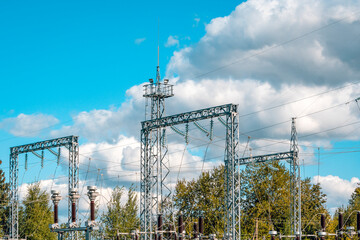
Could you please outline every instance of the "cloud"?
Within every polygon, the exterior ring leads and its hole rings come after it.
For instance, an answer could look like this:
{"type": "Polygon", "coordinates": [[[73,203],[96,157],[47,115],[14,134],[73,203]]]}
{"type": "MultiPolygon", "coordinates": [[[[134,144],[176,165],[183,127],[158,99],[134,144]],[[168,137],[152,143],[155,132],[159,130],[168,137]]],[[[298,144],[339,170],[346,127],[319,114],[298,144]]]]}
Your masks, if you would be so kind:
{"type": "MultiPolygon", "coordinates": [[[[191,46],[175,51],[167,67],[167,75],[174,86],[175,97],[166,99],[166,115],[230,103],[239,104],[241,143],[241,153],[245,150],[247,136],[251,137],[250,145],[255,155],[289,150],[291,118],[297,117],[297,129],[301,150],[300,157],[307,164],[313,164],[314,152],[313,146],[331,146],[332,141],[343,140],[357,140],[360,132],[359,112],[354,99],[360,96],[358,84],[346,84],[358,79],[360,75],[357,42],[359,34],[359,16],[352,13],[360,9],[358,1],[349,1],[346,5],[338,1],[328,1],[322,0],[315,2],[306,0],[300,3],[294,0],[250,0],[239,5],[229,16],[213,19],[206,27],[206,33],[199,42],[191,46]],[[334,84],[344,86],[335,90],[334,84]],[[331,25],[335,21],[339,22],[331,25]]],[[[143,92],[143,85],[136,85],[127,91],[128,98],[119,108],[97,109],[86,111],[73,115],[73,124],[50,132],[54,137],[76,133],[86,140],[80,151],[88,157],[82,157],[82,166],[90,166],[92,173],[87,177],[93,181],[98,178],[109,179],[109,185],[117,183],[128,185],[133,182],[138,183],[140,178],[136,173],[139,168],[139,139],[141,123],[145,118],[143,92]]],[[[170,184],[174,183],[180,170],[179,177],[183,176],[187,178],[195,177],[201,169],[211,167],[222,162],[224,150],[224,127],[216,120],[214,132],[218,142],[211,144],[206,154],[211,161],[203,163],[205,152],[204,146],[210,141],[191,124],[190,144],[185,147],[183,138],[178,136],[168,129],[171,177],[170,184]],[[187,173],[185,166],[190,166],[187,173]]],[[[177,37],[169,36],[168,43],[172,46],[179,44],[177,37]]],[[[203,125],[208,128],[210,121],[203,121],[203,125]]]]}
{"type": "Polygon", "coordinates": [[[195,24],[194,22],[193,27],[197,27],[199,25],[200,19],[201,18],[196,17],[195,19],[194,17],[195,24]]]}
{"type": "Polygon", "coordinates": [[[166,43],[165,42],[165,47],[179,46],[179,41],[177,36],[169,36],[166,43]]]}
{"type": "Polygon", "coordinates": [[[4,119],[0,124],[0,128],[2,128],[9,132],[15,136],[20,137],[33,137],[39,135],[43,129],[53,126],[59,122],[59,120],[53,116],[39,113],[40,114],[33,114],[29,115],[23,114],[19,114],[17,117],[4,119]]]}
{"type": "Polygon", "coordinates": [[[88,112],[84,111],[76,114],[72,117],[73,121],[72,125],[63,126],[59,129],[51,131],[50,135],[53,137],[58,137],[66,135],[79,135],[81,138],[91,142],[97,142],[106,141],[110,143],[115,143],[120,135],[138,136],[141,128],[140,120],[141,122],[144,117],[143,108],[144,110],[144,101],[142,97],[142,86],[136,86],[129,89],[127,94],[131,96],[129,100],[122,103],[120,107],[116,109],[111,108],[109,109],[95,109],[88,112]]]}
{"type": "MultiPolygon", "coordinates": [[[[314,149],[305,147],[313,145],[331,147],[329,140],[355,140],[360,134],[360,123],[358,119],[359,111],[355,102],[350,100],[360,95],[360,91],[357,84],[331,91],[329,87],[319,86],[307,86],[299,85],[277,88],[267,83],[249,79],[241,81],[231,80],[217,80],[205,79],[198,81],[191,80],[176,82],[174,89],[175,97],[166,100],[167,115],[230,103],[239,104],[238,110],[240,116],[241,148],[244,148],[248,136],[251,136],[251,145],[255,154],[263,154],[276,151],[287,151],[289,147],[291,124],[291,118],[296,117],[298,135],[300,144],[304,144],[303,150],[300,156],[306,164],[311,164],[314,149]],[[318,93],[330,92],[324,95],[318,93]]],[[[116,109],[93,110],[89,112],[82,112],[73,116],[74,124],[51,132],[52,136],[55,137],[72,134],[77,134],[90,143],[100,143],[117,144],[122,135],[139,139],[141,126],[140,122],[144,120],[144,103],[142,99],[142,85],[137,85],[128,90],[129,100],[116,109]]],[[[217,136],[224,138],[224,129],[219,121],[215,121],[215,132],[217,136]]],[[[194,130],[194,126],[189,135],[207,141],[203,134],[194,130]]],[[[192,141],[190,145],[199,145],[204,143],[200,141],[192,141]]],[[[172,139],[177,143],[184,143],[184,139],[172,139]]],[[[209,121],[205,121],[204,125],[209,126],[209,121]]],[[[132,154],[124,152],[128,157],[132,154]]],[[[223,153],[223,148],[217,151],[223,153]]],[[[172,132],[169,128],[167,132],[172,132]]]]}
{"type": "Polygon", "coordinates": [[[140,44],[146,40],[146,38],[137,38],[139,39],[135,39],[134,43],[135,41],[135,44],[139,45],[140,44]]]}
{"type": "Polygon", "coordinates": [[[360,15],[354,14],[360,10],[360,3],[356,1],[348,1],[346,5],[341,1],[330,1],[322,0],[315,3],[310,0],[302,1],[290,0],[250,0],[241,4],[228,16],[216,18],[206,25],[206,33],[198,43],[194,45],[175,52],[168,65],[167,72],[168,77],[175,75],[180,76],[180,80],[193,79],[196,75],[198,80],[205,77],[214,80],[221,78],[231,78],[236,80],[253,79],[263,82],[268,82],[274,86],[280,86],[284,84],[326,85],[336,85],[360,79],[359,58],[360,51],[357,47],[358,37],[360,33],[360,15]]]}
{"type": "Polygon", "coordinates": [[[360,181],[360,179],[355,177],[351,178],[351,180],[342,179],[337,176],[330,175],[326,176],[314,176],[311,183],[316,184],[319,178],[319,181],[323,191],[327,196],[327,204],[329,208],[334,210],[337,207],[342,206],[346,206],[352,194],[360,181]]]}

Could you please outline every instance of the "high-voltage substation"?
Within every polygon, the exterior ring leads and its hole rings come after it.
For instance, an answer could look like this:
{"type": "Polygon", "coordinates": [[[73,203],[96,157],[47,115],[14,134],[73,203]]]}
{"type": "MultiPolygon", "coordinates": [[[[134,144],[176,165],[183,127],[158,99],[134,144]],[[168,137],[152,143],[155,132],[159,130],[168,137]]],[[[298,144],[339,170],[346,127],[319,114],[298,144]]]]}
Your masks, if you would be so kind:
{"type": "Polygon", "coordinates": [[[239,125],[238,106],[233,104],[228,104],[169,116],[165,116],[165,99],[174,96],[173,87],[166,78],[161,82],[159,65],[157,67],[156,76],[156,80],[150,79],[148,84],[144,85],[144,97],[150,101],[150,118],[142,122],[141,137],[141,172],[140,205],[140,235],[143,240],[153,240],[157,231],[155,225],[158,216],[164,216],[164,205],[171,195],[170,189],[167,185],[167,177],[170,172],[166,155],[168,151],[166,140],[166,128],[170,127],[174,129],[175,125],[185,124],[185,142],[188,138],[189,123],[193,123],[199,126],[198,121],[206,119],[211,119],[211,123],[216,118],[225,125],[226,134],[224,163],[225,167],[226,197],[225,238],[230,239],[237,240],[241,239],[240,215],[241,215],[240,202],[240,181],[238,178],[240,169],[240,165],[245,165],[251,163],[266,162],[280,160],[286,160],[290,163],[291,187],[291,230],[294,237],[301,238],[301,186],[300,171],[298,157],[297,135],[294,117],[292,121],[290,151],[266,155],[254,156],[247,158],[239,158],[239,125]]]}

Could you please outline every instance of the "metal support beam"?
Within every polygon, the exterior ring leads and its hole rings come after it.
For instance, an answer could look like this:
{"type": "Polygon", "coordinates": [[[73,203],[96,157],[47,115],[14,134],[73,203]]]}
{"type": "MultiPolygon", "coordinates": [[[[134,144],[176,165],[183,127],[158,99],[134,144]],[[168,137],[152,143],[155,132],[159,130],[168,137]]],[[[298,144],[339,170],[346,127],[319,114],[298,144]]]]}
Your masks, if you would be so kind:
{"type": "Polygon", "coordinates": [[[228,233],[233,235],[233,239],[239,239],[239,231],[240,233],[238,208],[240,207],[237,203],[238,196],[237,192],[238,180],[232,178],[235,174],[235,163],[237,158],[238,138],[238,134],[237,105],[231,104],[224,105],[163,117],[164,110],[163,99],[158,99],[157,94],[152,101],[152,106],[160,106],[160,108],[152,108],[152,112],[158,112],[157,115],[151,113],[152,119],[142,122],[141,137],[141,185],[140,208],[140,213],[141,231],[144,232],[143,239],[152,239],[152,232],[154,232],[155,217],[163,211],[162,206],[166,201],[170,195],[170,191],[166,184],[166,178],[169,173],[165,159],[167,152],[167,144],[160,144],[165,137],[164,128],[187,123],[224,116],[226,117],[226,144],[225,165],[229,175],[226,175],[227,183],[227,213],[226,218],[228,224],[226,230],[228,233]]]}
{"type": "Polygon", "coordinates": [[[299,238],[301,240],[301,187],[300,168],[298,156],[299,148],[298,149],[297,135],[295,118],[292,118],[291,134],[290,149],[293,153],[293,157],[290,163],[290,187],[291,195],[290,193],[291,199],[290,198],[291,208],[290,213],[291,219],[291,228],[292,234],[297,235],[299,238]]]}
{"type": "Polygon", "coordinates": [[[237,110],[236,104],[234,107],[227,108],[233,110],[231,113],[226,115],[226,137],[225,156],[224,163],[225,161],[226,180],[226,208],[225,231],[225,238],[230,239],[237,240],[241,238],[240,233],[240,204],[239,193],[240,189],[239,186],[240,184],[236,167],[236,159],[238,159],[239,134],[237,110]]]}
{"type": "MultiPolygon", "coordinates": [[[[141,133],[141,183],[140,188],[141,192],[140,199],[140,224],[141,230],[146,233],[142,237],[146,240],[151,240],[155,221],[154,220],[158,215],[164,213],[164,204],[170,200],[171,191],[167,184],[166,179],[169,174],[168,160],[165,157],[168,151],[168,148],[166,142],[166,129],[160,126],[153,128],[142,128],[141,133]]],[[[157,119],[161,119],[165,114],[165,99],[173,96],[173,86],[169,84],[167,79],[161,82],[159,65],[157,66],[156,77],[156,81],[150,80],[150,84],[144,85],[144,97],[150,100],[150,120],[147,122],[152,122],[157,119]]]]}
{"type": "Polygon", "coordinates": [[[237,112],[237,105],[233,104],[225,104],[227,105],[222,105],[189,112],[182,113],[161,118],[157,118],[152,120],[142,121],[142,129],[155,129],[163,127],[173,126],[181,124],[186,123],[194,122],[207,119],[230,115],[234,112],[237,112]]]}
{"type": "Polygon", "coordinates": [[[252,163],[261,163],[274,161],[285,160],[292,161],[292,160],[294,156],[294,152],[290,151],[288,152],[282,152],[278,153],[270,154],[255,156],[247,157],[236,159],[236,164],[243,165],[249,164],[252,163]]]}
{"type": "MultiPolygon", "coordinates": [[[[20,154],[31,152],[35,153],[36,151],[43,150],[48,150],[56,147],[60,149],[60,147],[65,146],[69,151],[69,184],[68,188],[70,194],[70,188],[77,188],[79,181],[79,157],[78,136],[66,136],[68,137],[63,137],[29,144],[13,147],[10,148],[10,202],[11,209],[10,212],[10,238],[14,239],[18,239],[19,235],[18,224],[18,207],[19,203],[18,182],[19,165],[18,158],[20,154]]],[[[69,210],[69,220],[71,220],[71,213],[69,210]]],[[[69,199],[69,207],[71,203],[69,199]]]]}

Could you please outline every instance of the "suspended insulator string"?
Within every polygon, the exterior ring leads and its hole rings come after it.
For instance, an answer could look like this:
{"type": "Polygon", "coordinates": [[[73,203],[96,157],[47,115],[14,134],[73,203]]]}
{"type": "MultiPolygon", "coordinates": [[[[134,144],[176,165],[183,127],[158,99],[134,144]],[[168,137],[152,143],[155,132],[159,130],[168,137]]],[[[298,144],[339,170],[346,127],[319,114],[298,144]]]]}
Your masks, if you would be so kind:
{"type": "Polygon", "coordinates": [[[210,132],[208,131],[202,126],[197,122],[193,122],[196,127],[204,133],[207,135],[205,136],[210,136],[210,132]]]}
{"type": "Polygon", "coordinates": [[[44,166],[44,150],[42,150],[41,157],[41,168],[45,167],[44,166]]]}
{"type": "Polygon", "coordinates": [[[189,127],[188,123],[186,123],[185,130],[185,141],[187,145],[189,142],[189,127]]]}
{"type": "Polygon", "coordinates": [[[59,166],[60,162],[61,152],[61,148],[60,146],[58,150],[57,161],[57,166],[59,166]]]}
{"type": "Polygon", "coordinates": [[[179,129],[174,126],[170,126],[171,129],[178,134],[184,137],[185,137],[185,133],[179,129]]]}
{"type": "Polygon", "coordinates": [[[25,171],[27,171],[28,167],[28,155],[26,152],[25,157],[25,171]]]}
{"type": "Polygon", "coordinates": [[[166,145],[166,128],[164,128],[162,132],[162,142],[161,140],[162,144],[162,147],[165,147],[166,145]]]}
{"type": "Polygon", "coordinates": [[[213,128],[214,122],[212,118],[210,121],[210,135],[209,138],[211,142],[213,139],[213,128]]]}

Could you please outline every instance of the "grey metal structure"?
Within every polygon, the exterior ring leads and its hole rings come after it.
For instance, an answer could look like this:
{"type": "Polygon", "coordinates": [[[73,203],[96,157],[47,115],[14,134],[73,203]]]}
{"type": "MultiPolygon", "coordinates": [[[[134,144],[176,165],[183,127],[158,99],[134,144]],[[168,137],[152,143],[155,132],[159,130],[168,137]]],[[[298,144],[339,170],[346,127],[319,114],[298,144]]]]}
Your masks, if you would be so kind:
{"type": "MultiPolygon", "coordinates": [[[[244,165],[252,163],[261,163],[273,161],[285,160],[290,163],[290,198],[291,206],[290,204],[291,227],[292,235],[293,237],[297,236],[301,240],[301,186],[300,169],[298,159],[299,147],[298,149],[297,134],[296,127],[295,118],[292,118],[291,133],[290,148],[290,152],[283,152],[271,154],[254,156],[236,159],[235,164],[238,165],[244,165]]],[[[239,205],[240,203],[240,197],[239,200],[239,205]]]]}
{"type": "Polygon", "coordinates": [[[282,152],[270,154],[262,155],[247,157],[236,159],[236,161],[235,161],[237,165],[245,165],[253,163],[262,163],[274,161],[285,160],[291,162],[294,157],[295,153],[292,151],[288,151],[290,152],[282,152]]]}
{"type": "MultiPolygon", "coordinates": [[[[37,154],[36,151],[42,150],[48,150],[59,158],[60,158],[60,147],[65,146],[69,151],[69,184],[68,188],[70,193],[70,188],[78,188],[79,180],[79,153],[78,136],[66,136],[68,137],[63,137],[29,144],[13,147],[10,148],[10,204],[11,208],[10,213],[10,220],[11,224],[10,229],[10,239],[18,239],[18,210],[19,204],[18,181],[19,165],[18,156],[21,154],[31,152],[37,156],[41,156],[42,161],[43,163],[44,156],[43,151],[41,155],[37,154]],[[57,153],[51,148],[58,148],[57,153]]],[[[69,224],[71,219],[71,211],[68,212],[69,220],[69,224]]],[[[71,202],[69,198],[69,209],[71,208],[71,202]]]]}
{"type": "MultiPolygon", "coordinates": [[[[140,211],[141,219],[140,223],[142,231],[146,232],[145,239],[151,239],[151,235],[153,222],[153,217],[160,213],[163,213],[163,204],[168,201],[171,193],[169,188],[166,184],[166,178],[169,173],[168,163],[165,157],[167,153],[168,149],[165,143],[166,133],[166,129],[159,126],[158,128],[147,130],[142,129],[141,134],[141,184],[140,211]]],[[[161,83],[160,70],[159,66],[157,66],[156,73],[156,80],[150,79],[150,84],[144,85],[144,97],[150,100],[150,121],[155,121],[162,118],[165,114],[165,99],[173,96],[173,86],[169,84],[167,78],[161,83]]]]}
{"type": "Polygon", "coordinates": [[[225,126],[226,124],[226,151],[225,155],[226,185],[227,198],[226,203],[227,212],[226,219],[226,232],[228,236],[232,235],[235,239],[239,239],[240,229],[238,195],[238,181],[235,177],[236,166],[235,161],[238,157],[238,120],[237,105],[231,104],[218,106],[164,117],[158,117],[142,122],[141,139],[141,183],[140,212],[141,232],[144,232],[143,239],[147,240],[152,239],[152,235],[155,231],[155,217],[162,212],[162,205],[166,199],[163,195],[164,184],[166,175],[162,174],[159,161],[163,161],[166,155],[166,151],[161,152],[159,146],[162,141],[163,136],[159,130],[176,125],[224,116],[226,117],[225,126]],[[159,180],[163,183],[159,186],[159,180]],[[160,196],[161,200],[157,201],[160,196]],[[156,160],[158,164],[155,164],[156,160]]]}
{"type": "Polygon", "coordinates": [[[292,234],[298,236],[301,240],[301,184],[300,169],[298,156],[299,148],[298,149],[297,135],[295,118],[292,118],[291,135],[290,147],[290,151],[294,152],[294,156],[292,161],[290,161],[290,177],[291,205],[291,224],[292,234]]]}

